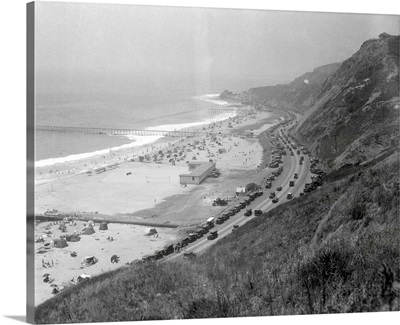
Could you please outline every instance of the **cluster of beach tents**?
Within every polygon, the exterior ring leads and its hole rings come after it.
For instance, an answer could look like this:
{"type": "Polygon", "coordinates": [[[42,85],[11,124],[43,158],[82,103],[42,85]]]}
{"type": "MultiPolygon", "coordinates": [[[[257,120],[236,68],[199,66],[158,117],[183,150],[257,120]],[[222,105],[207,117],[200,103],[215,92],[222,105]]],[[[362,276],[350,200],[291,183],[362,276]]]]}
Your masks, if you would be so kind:
{"type": "MultiPolygon", "coordinates": [[[[95,233],[94,226],[94,222],[90,221],[87,227],[79,234],[75,233],[66,235],[62,237],[53,240],[53,244],[55,248],[63,248],[68,246],[68,242],[77,242],[81,239],[80,235],[84,235],[91,235],[95,233]]],[[[100,231],[103,231],[108,230],[108,226],[106,222],[101,222],[99,228],[100,231]]]]}

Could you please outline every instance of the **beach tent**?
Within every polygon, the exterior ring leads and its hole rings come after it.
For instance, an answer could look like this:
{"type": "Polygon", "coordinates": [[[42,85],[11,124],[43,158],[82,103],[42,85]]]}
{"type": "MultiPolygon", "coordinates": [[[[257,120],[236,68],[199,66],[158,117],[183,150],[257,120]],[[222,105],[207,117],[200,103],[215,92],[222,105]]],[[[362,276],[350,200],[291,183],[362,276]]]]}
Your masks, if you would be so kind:
{"type": "Polygon", "coordinates": [[[96,232],[94,231],[93,227],[89,226],[90,227],[87,227],[83,230],[82,235],[90,235],[96,232]]]}
{"type": "Polygon", "coordinates": [[[106,222],[101,222],[100,227],[99,225],[99,230],[108,230],[108,226],[106,222]]]}
{"type": "Polygon", "coordinates": [[[148,236],[154,235],[157,234],[157,230],[154,228],[146,228],[144,231],[145,235],[148,236]]]}
{"type": "Polygon", "coordinates": [[[54,247],[59,248],[63,248],[68,246],[68,245],[65,239],[61,238],[57,239],[54,239],[54,247]]]}
{"type": "Polygon", "coordinates": [[[80,241],[80,236],[77,234],[74,234],[70,235],[66,235],[66,241],[69,242],[76,242],[80,241]]]}

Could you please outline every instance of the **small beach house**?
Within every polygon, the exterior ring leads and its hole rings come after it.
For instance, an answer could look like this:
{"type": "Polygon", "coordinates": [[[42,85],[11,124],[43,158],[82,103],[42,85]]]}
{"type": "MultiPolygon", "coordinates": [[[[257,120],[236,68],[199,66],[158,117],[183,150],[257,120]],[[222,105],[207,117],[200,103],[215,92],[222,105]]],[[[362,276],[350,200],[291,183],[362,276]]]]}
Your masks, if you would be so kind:
{"type": "Polygon", "coordinates": [[[190,162],[189,165],[189,171],[193,171],[189,174],[183,174],[179,175],[180,179],[180,184],[184,185],[189,184],[200,184],[210,173],[216,169],[216,163],[214,162],[190,162]]]}

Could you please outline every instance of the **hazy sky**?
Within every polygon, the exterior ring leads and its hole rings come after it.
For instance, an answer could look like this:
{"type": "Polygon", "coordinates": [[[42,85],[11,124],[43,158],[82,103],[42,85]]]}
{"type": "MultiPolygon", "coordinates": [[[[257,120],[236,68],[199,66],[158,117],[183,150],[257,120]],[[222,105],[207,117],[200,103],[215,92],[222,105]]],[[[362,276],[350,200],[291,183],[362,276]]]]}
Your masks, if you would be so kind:
{"type": "Polygon", "coordinates": [[[249,87],[290,81],[302,74],[324,64],[341,61],[351,56],[367,39],[375,38],[384,31],[393,34],[399,34],[399,21],[397,16],[313,13],[224,9],[208,9],[121,5],[36,2],[36,69],[39,80],[54,80],[70,83],[87,78],[125,78],[139,83],[166,82],[171,85],[186,82],[215,87],[242,85],[249,87]]]}

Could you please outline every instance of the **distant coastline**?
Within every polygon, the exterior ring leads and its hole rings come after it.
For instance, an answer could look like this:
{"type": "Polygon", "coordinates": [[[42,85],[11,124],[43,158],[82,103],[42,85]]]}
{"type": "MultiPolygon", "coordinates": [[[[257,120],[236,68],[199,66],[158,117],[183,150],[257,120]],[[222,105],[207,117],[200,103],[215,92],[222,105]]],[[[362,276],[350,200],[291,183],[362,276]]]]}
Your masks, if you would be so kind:
{"type": "MultiPolygon", "coordinates": [[[[122,137],[129,139],[131,142],[116,146],[93,151],[87,152],[85,153],[73,154],[61,157],[56,157],[41,159],[35,162],[35,167],[43,167],[82,160],[97,156],[106,155],[112,152],[127,149],[149,145],[164,137],[159,135],[151,136],[133,136],[129,135],[122,137]]],[[[220,122],[232,117],[236,116],[236,113],[222,113],[224,114],[219,114],[212,118],[207,118],[202,120],[189,123],[166,124],[155,126],[145,127],[144,130],[161,130],[170,131],[196,128],[210,124],[220,122]]],[[[193,98],[220,106],[228,106],[228,102],[219,100],[219,94],[205,94],[207,95],[197,96],[193,97],[193,98]]]]}

